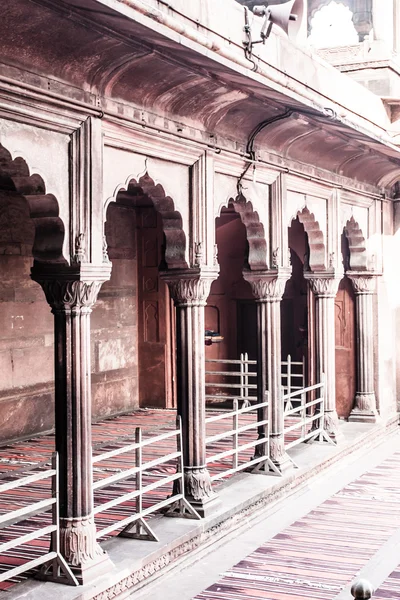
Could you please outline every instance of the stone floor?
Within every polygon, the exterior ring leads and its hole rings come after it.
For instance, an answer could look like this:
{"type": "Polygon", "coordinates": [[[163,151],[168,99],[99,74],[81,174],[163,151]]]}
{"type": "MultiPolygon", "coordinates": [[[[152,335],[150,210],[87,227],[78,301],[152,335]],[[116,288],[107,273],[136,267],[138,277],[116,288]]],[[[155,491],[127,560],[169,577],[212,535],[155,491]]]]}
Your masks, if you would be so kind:
{"type": "Polygon", "coordinates": [[[400,599],[400,483],[400,436],[398,435],[378,448],[363,456],[354,464],[345,464],[333,474],[323,475],[299,497],[286,500],[277,510],[238,536],[230,539],[183,571],[179,577],[163,578],[161,585],[153,585],[139,597],[143,600],[153,598],[191,600],[237,600],[241,599],[292,600],[314,599],[325,600],[351,600],[350,584],[359,575],[369,579],[377,591],[373,597],[388,600],[400,599]]]}

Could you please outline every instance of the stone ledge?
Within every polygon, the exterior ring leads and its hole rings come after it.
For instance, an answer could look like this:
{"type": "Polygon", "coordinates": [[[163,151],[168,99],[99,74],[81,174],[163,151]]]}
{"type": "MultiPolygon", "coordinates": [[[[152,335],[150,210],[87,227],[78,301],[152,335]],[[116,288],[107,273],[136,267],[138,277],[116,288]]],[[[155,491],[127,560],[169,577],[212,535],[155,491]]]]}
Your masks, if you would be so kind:
{"type": "Polygon", "coordinates": [[[171,569],[178,568],[183,561],[196,561],[196,553],[232,532],[236,532],[272,512],[278,501],[290,495],[298,495],[311,480],[317,477],[320,472],[342,466],[343,461],[352,462],[367,450],[376,446],[391,433],[397,429],[398,417],[394,416],[383,425],[374,425],[362,423],[341,423],[345,441],[338,447],[322,444],[304,444],[293,449],[290,453],[299,467],[294,473],[281,478],[243,473],[228,481],[218,489],[221,505],[214,514],[201,521],[157,517],[150,522],[160,541],[151,542],[114,538],[103,544],[114,564],[113,570],[97,580],[95,584],[75,588],[30,580],[0,595],[11,600],[34,600],[40,596],[42,600],[52,600],[56,597],[60,600],[107,600],[118,597],[122,599],[171,569]]]}

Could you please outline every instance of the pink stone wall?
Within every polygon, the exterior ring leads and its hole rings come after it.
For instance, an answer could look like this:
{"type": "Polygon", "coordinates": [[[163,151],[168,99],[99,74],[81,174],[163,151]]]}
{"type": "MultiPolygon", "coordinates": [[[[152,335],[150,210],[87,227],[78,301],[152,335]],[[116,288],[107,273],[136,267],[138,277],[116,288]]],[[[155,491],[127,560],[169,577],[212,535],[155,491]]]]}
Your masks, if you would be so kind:
{"type": "Polygon", "coordinates": [[[0,194],[0,436],[3,441],[27,436],[40,431],[45,431],[53,428],[54,376],[53,324],[53,318],[43,292],[39,285],[30,279],[30,270],[33,261],[31,251],[33,243],[34,231],[25,200],[14,192],[2,192],[0,194]]]}

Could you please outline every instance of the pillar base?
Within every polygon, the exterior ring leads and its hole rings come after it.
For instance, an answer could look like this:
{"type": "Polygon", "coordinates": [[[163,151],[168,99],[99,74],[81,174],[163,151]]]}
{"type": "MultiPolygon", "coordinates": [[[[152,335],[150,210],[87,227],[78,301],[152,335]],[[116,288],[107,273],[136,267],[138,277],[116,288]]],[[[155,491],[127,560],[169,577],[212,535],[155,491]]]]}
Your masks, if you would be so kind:
{"type": "Polygon", "coordinates": [[[324,429],[329,438],[335,442],[336,444],[340,444],[344,439],[344,434],[340,429],[338,416],[336,410],[334,411],[325,412],[324,417],[324,429]]]}
{"type": "Polygon", "coordinates": [[[270,459],[273,464],[279,471],[283,475],[291,472],[294,468],[294,463],[286,452],[284,446],[284,438],[283,434],[274,435],[272,433],[269,441],[270,453],[270,459]]]}
{"type": "Polygon", "coordinates": [[[113,568],[113,564],[107,554],[100,546],[96,538],[96,530],[93,515],[77,518],[60,518],[60,548],[61,554],[75,576],[81,584],[85,584],[95,579],[113,568]]]}
{"type": "Polygon", "coordinates": [[[373,423],[377,423],[381,421],[381,417],[376,410],[363,410],[356,407],[352,411],[348,419],[349,422],[360,422],[373,423]]]}
{"type": "Polygon", "coordinates": [[[114,568],[114,565],[106,552],[103,553],[92,560],[82,563],[78,565],[70,566],[70,568],[80,584],[83,585],[94,581],[114,568]]]}
{"type": "Polygon", "coordinates": [[[202,517],[207,516],[215,510],[219,503],[218,497],[213,491],[209,472],[205,466],[199,467],[192,467],[184,466],[184,473],[185,498],[198,513],[202,517]]]}
{"type": "Polygon", "coordinates": [[[205,518],[215,513],[216,510],[221,506],[221,502],[217,494],[213,493],[212,496],[208,496],[201,499],[195,499],[189,496],[186,496],[186,499],[199,515],[200,517],[205,518]]]}
{"type": "Polygon", "coordinates": [[[276,468],[278,469],[282,476],[290,473],[294,470],[295,464],[291,459],[287,453],[285,452],[281,457],[277,459],[272,459],[271,457],[271,461],[276,468]]]}

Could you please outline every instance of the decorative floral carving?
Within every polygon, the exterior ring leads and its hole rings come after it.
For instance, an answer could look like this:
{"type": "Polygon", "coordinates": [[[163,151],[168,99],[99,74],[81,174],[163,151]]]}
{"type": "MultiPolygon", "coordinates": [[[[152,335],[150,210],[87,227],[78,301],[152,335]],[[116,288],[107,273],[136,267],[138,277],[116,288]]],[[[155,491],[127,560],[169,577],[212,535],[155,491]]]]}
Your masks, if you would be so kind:
{"type": "Polygon", "coordinates": [[[199,243],[195,243],[194,254],[194,265],[198,267],[202,264],[203,260],[203,246],[202,242],[197,242],[199,243]]]}
{"type": "Polygon", "coordinates": [[[374,275],[364,274],[366,273],[359,274],[348,272],[346,274],[351,281],[356,294],[373,294],[375,290],[376,277],[374,275]]]}
{"type": "Polygon", "coordinates": [[[81,264],[85,262],[86,262],[85,236],[85,234],[84,233],[80,233],[76,236],[75,245],[75,253],[73,257],[73,263],[76,264],[81,264]]]}
{"type": "Polygon", "coordinates": [[[269,443],[270,453],[270,457],[272,461],[277,462],[281,461],[285,454],[283,434],[282,436],[281,434],[277,436],[271,435],[269,443]]]}
{"type": "Polygon", "coordinates": [[[337,437],[339,425],[338,418],[336,411],[326,411],[324,414],[324,423],[323,427],[327,434],[332,437],[337,437]]]}
{"type": "Polygon", "coordinates": [[[278,269],[280,265],[279,266],[280,260],[280,250],[281,249],[277,248],[272,252],[272,258],[271,265],[272,269],[278,269]]]}
{"type": "Polygon", "coordinates": [[[376,412],[376,400],[374,392],[366,392],[362,393],[357,391],[355,398],[355,412],[363,412],[371,414],[376,412]]]}
{"type": "Polygon", "coordinates": [[[288,273],[266,272],[260,273],[248,271],[243,272],[244,279],[250,283],[253,294],[257,300],[263,300],[272,302],[276,302],[280,301],[283,295],[286,283],[290,275],[288,273]]]}
{"type": "Polygon", "coordinates": [[[95,281],[88,282],[77,280],[70,281],[56,280],[45,280],[35,279],[42,287],[45,293],[47,301],[54,310],[77,309],[85,308],[90,309],[96,301],[98,293],[103,282],[95,281]]]}
{"type": "Polygon", "coordinates": [[[197,501],[198,501],[211,497],[213,493],[209,471],[205,468],[185,467],[184,473],[185,491],[187,496],[192,498],[197,501]]]}
{"type": "Polygon", "coordinates": [[[169,286],[171,296],[177,306],[185,306],[192,305],[205,306],[208,297],[210,292],[211,285],[215,277],[215,275],[196,273],[191,274],[185,273],[171,275],[167,273],[163,275],[163,278],[169,286]]]}
{"type": "Polygon", "coordinates": [[[93,517],[87,517],[79,519],[60,519],[60,545],[61,553],[69,564],[73,566],[78,566],[91,561],[104,554],[104,552],[101,548],[96,539],[96,529],[93,517]]]}
{"type": "Polygon", "coordinates": [[[108,253],[108,247],[107,242],[106,235],[104,235],[103,236],[102,254],[103,256],[103,263],[108,264],[110,263],[110,261],[108,253]]]}
{"type": "Polygon", "coordinates": [[[328,276],[324,275],[316,276],[309,276],[312,274],[305,274],[306,279],[309,281],[313,292],[318,296],[323,297],[335,297],[337,293],[340,280],[340,278],[335,276],[328,276]]]}

